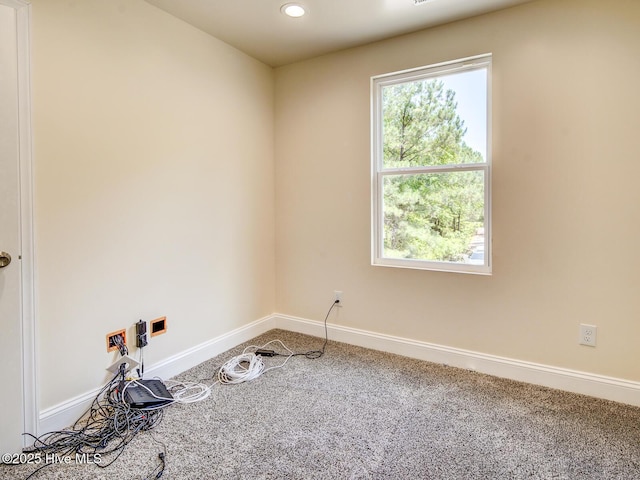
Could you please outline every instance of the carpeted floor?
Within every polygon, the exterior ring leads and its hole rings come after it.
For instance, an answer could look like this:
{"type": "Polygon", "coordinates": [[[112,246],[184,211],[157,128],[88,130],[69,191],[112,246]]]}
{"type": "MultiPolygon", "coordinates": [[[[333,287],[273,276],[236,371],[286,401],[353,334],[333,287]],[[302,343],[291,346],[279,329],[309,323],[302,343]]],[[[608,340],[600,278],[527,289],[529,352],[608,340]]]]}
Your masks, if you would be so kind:
{"type": "MultiPolygon", "coordinates": [[[[138,435],[114,464],[105,470],[92,465],[50,465],[31,478],[44,479],[146,479],[159,464],[158,454],[167,446],[166,467],[162,479],[498,479],[640,479],[640,408],[544,388],[329,341],[324,357],[315,360],[293,357],[283,368],[270,371],[253,381],[237,385],[216,385],[209,399],[191,405],[173,405],[167,408],[162,423],[151,431],[138,435]]],[[[320,348],[323,340],[275,329],[247,343],[260,345],[277,338],[296,352],[320,348]]],[[[180,375],[178,380],[211,380],[222,363],[242,351],[242,345],[180,375]]],[[[34,466],[4,466],[0,466],[0,479],[24,479],[34,470],[34,466]]],[[[282,357],[266,359],[267,365],[282,362],[282,357]]]]}

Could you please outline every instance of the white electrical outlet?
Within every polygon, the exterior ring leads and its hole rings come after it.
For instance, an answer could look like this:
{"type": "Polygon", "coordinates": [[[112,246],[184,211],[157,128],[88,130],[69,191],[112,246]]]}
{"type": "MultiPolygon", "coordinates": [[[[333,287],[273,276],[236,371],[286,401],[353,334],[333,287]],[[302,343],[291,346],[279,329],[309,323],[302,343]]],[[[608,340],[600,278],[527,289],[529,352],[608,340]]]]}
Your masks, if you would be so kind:
{"type": "Polygon", "coordinates": [[[597,327],[593,325],[580,324],[579,331],[579,344],[584,345],[596,347],[597,331],[597,327]]]}
{"type": "Polygon", "coordinates": [[[342,300],[343,292],[341,291],[334,290],[334,302],[339,302],[338,305],[338,306],[342,306],[343,304],[343,298],[342,300]]]}

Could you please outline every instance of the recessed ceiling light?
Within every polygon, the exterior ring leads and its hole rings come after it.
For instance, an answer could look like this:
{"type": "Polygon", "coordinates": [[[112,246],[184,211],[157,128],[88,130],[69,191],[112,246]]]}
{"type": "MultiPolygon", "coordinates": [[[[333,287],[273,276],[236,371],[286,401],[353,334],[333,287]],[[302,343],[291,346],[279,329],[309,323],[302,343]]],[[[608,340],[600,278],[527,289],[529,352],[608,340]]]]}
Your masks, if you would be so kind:
{"type": "Polygon", "coordinates": [[[296,3],[288,3],[281,6],[281,12],[287,16],[295,18],[302,17],[306,12],[305,8],[301,5],[296,3]]]}

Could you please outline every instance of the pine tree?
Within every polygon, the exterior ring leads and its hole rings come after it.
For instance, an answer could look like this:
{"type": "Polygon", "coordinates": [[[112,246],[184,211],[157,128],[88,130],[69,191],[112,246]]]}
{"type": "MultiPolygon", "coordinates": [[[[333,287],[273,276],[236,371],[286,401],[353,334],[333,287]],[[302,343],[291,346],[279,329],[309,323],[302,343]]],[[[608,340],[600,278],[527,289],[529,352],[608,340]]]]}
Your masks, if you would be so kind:
{"type": "MultiPolygon", "coordinates": [[[[413,258],[446,261],[459,261],[468,249],[470,240],[477,228],[483,225],[484,184],[482,173],[477,171],[462,171],[457,172],[392,175],[385,177],[384,190],[385,255],[397,258],[413,258]]],[[[465,144],[463,139],[466,132],[463,121],[458,114],[454,90],[445,90],[442,81],[434,79],[387,86],[383,92],[383,162],[385,168],[399,168],[483,162],[482,155],[465,144]]]]}

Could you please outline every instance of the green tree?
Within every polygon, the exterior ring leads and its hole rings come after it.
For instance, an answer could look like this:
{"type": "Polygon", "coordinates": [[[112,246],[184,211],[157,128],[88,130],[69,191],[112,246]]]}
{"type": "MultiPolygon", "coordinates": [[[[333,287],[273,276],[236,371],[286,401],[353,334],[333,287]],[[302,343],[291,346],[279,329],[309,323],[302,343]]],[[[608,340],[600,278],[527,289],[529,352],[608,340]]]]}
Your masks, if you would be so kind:
{"type": "MultiPolygon", "coordinates": [[[[385,176],[384,191],[385,255],[397,258],[413,258],[444,261],[459,261],[467,250],[472,236],[484,220],[484,181],[482,171],[457,171],[442,173],[400,174],[385,176]]],[[[482,155],[465,144],[463,138],[466,132],[463,120],[458,116],[454,90],[445,90],[442,80],[425,80],[384,87],[382,100],[383,116],[383,162],[385,168],[396,168],[484,162],[482,155]]]]}

